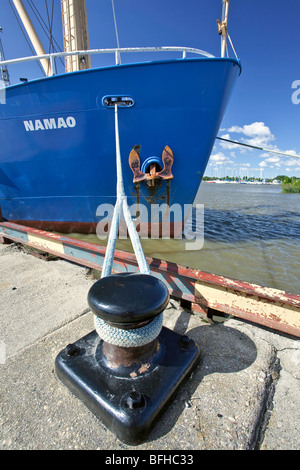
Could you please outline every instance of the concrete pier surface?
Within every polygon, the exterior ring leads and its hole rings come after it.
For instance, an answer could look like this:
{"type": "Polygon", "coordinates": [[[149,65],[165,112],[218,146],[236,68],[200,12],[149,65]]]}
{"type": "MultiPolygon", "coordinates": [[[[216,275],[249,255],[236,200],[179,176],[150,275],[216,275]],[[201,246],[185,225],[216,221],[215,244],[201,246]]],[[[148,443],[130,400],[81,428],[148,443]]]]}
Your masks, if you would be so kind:
{"type": "Polygon", "coordinates": [[[29,255],[19,245],[0,245],[0,404],[0,450],[46,450],[51,449],[135,451],[212,450],[300,450],[299,426],[300,422],[300,343],[298,338],[232,318],[222,322],[212,323],[199,315],[184,311],[176,300],[172,299],[164,314],[164,326],[182,334],[186,334],[199,344],[202,360],[189,379],[181,388],[144,443],[133,447],[120,442],[57,378],[54,365],[56,357],[67,344],[74,342],[94,329],[93,318],[87,303],[87,292],[94,282],[89,269],[59,259],[46,261],[29,255]]]}

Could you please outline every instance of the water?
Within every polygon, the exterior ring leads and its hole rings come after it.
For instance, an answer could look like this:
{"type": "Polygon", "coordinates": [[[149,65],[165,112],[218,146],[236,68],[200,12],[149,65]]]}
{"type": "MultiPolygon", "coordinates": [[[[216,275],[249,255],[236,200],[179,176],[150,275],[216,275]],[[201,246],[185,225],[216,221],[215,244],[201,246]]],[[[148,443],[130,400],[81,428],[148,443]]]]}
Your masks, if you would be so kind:
{"type": "MultiPolygon", "coordinates": [[[[151,257],[167,260],[196,269],[282,290],[293,293],[300,294],[300,284],[299,280],[300,266],[300,194],[282,194],[280,186],[265,185],[221,184],[202,183],[197,195],[196,202],[204,205],[204,244],[201,250],[185,251],[185,240],[167,240],[147,239],[141,240],[145,254],[151,257]]],[[[132,251],[130,240],[118,240],[117,248],[127,251],[132,251]]],[[[96,236],[81,236],[80,238],[96,243],[103,244],[96,236]]]]}

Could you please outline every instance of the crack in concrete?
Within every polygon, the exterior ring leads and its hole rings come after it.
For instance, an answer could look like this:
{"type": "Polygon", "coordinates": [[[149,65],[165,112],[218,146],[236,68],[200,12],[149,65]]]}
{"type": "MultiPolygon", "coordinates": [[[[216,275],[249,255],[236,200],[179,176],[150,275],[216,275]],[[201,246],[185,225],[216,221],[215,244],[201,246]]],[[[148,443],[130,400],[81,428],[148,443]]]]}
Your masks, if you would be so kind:
{"type": "Polygon", "coordinates": [[[280,373],[281,369],[280,360],[277,355],[277,350],[273,347],[274,355],[273,360],[270,366],[269,372],[266,378],[265,392],[264,399],[262,403],[261,411],[258,416],[257,422],[254,428],[252,439],[249,444],[249,450],[259,450],[263,442],[265,433],[268,427],[272,412],[273,408],[273,400],[276,388],[277,383],[280,377],[280,373]]]}

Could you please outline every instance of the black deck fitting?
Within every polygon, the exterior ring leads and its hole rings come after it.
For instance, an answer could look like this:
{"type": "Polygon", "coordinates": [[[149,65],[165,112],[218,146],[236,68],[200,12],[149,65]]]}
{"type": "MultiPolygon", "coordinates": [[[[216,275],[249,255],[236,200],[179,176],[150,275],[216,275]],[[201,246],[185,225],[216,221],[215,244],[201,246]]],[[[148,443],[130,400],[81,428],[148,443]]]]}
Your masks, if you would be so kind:
{"type": "MultiPolygon", "coordinates": [[[[103,341],[94,330],[60,352],[56,359],[56,372],[58,377],[120,440],[129,445],[136,445],[146,440],[153,427],[183,382],[199,362],[200,352],[197,344],[186,336],[180,335],[163,326],[158,336],[142,346],[123,347],[103,341]]],[[[142,327],[162,312],[168,304],[169,296],[164,283],[150,275],[138,274],[119,274],[100,279],[91,288],[88,295],[88,302],[94,314],[115,327],[123,330],[142,327]]]]}
{"type": "Polygon", "coordinates": [[[155,277],[147,274],[122,273],[105,277],[96,282],[91,288],[88,294],[88,302],[91,309],[95,315],[110,323],[119,324],[123,327],[132,324],[136,329],[136,324],[145,321],[149,321],[162,312],[166,307],[169,300],[169,296],[167,288],[164,283],[155,277]]]}

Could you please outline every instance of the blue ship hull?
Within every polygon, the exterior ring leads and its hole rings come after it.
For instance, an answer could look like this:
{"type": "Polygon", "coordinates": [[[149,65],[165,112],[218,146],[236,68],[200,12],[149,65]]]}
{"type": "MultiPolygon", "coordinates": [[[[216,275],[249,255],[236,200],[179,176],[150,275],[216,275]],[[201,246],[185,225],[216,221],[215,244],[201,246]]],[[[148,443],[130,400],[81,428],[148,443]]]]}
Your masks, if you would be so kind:
{"type": "MultiPolygon", "coordinates": [[[[140,203],[149,207],[154,203],[178,204],[182,207],[193,202],[207,164],[233,85],[240,71],[239,63],[232,59],[195,58],[121,65],[64,74],[7,87],[0,105],[0,206],[3,219],[47,230],[56,230],[62,232],[94,232],[97,224],[104,215],[98,207],[103,204],[114,204],[116,195],[116,172],[114,110],[104,105],[103,98],[107,96],[130,96],[134,103],[132,107],[118,108],[120,139],[124,185],[129,205],[140,203]],[[141,145],[141,165],[146,165],[150,156],[161,160],[162,152],[166,145],[172,149],[174,160],[172,169],[173,179],[161,182],[160,186],[149,187],[143,182],[138,185],[133,183],[133,173],[128,163],[129,153],[134,145],[141,145]]],[[[172,223],[182,223],[185,214],[182,209],[182,216],[175,218],[172,223]]]]}

